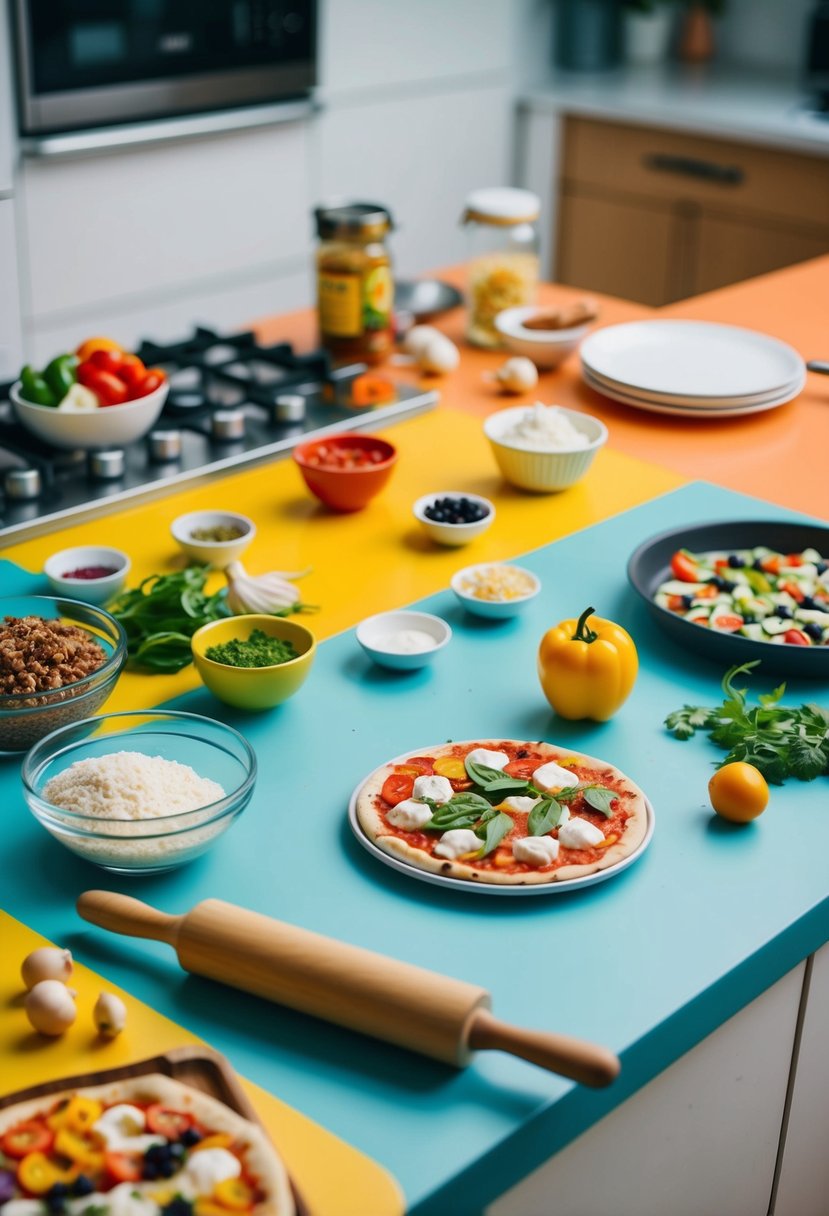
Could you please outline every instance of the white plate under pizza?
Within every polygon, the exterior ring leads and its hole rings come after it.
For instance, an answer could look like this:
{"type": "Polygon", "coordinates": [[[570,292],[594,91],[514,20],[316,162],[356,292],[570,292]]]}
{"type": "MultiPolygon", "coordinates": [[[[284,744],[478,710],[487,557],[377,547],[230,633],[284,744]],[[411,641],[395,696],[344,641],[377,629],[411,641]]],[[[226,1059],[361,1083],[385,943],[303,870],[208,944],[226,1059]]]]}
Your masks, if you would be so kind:
{"type": "Polygon", "coordinates": [[[601,882],[623,871],[643,854],[653,834],[654,816],[651,804],[640,787],[616,767],[600,759],[544,742],[491,739],[445,743],[412,751],[384,763],[367,776],[353,792],[349,806],[349,823],[359,843],[376,859],[410,877],[449,888],[494,895],[536,895],[558,893],[601,882]]]}

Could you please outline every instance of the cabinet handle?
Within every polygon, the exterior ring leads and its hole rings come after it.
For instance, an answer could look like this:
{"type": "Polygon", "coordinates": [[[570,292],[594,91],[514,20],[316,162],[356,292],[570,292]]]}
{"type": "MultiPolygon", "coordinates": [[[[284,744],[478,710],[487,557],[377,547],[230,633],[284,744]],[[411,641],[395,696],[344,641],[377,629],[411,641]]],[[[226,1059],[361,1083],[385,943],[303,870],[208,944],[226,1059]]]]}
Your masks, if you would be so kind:
{"type": "Polygon", "coordinates": [[[746,176],[744,172],[738,165],[726,165],[693,157],[663,153],[651,153],[643,156],[643,163],[646,168],[659,172],[663,172],[728,186],[735,186],[741,184],[746,176]]]}

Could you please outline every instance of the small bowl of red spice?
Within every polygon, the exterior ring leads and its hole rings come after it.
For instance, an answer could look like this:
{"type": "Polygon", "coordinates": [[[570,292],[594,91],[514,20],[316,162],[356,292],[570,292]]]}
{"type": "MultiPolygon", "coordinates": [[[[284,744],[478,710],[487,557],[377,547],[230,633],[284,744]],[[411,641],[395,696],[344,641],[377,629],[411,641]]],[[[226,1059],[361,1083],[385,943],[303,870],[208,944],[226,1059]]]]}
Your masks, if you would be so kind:
{"type": "Polygon", "coordinates": [[[122,551],[107,546],[79,546],[63,550],[49,557],[44,564],[44,571],[53,592],[80,601],[96,605],[104,604],[122,591],[131,567],[130,558],[122,551]]]}
{"type": "Polygon", "coordinates": [[[391,476],[398,452],[391,443],[376,436],[358,433],[329,436],[300,445],[294,450],[293,457],[309,490],[332,510],[345,513],[363,509],[385,486],[391,476]]]}

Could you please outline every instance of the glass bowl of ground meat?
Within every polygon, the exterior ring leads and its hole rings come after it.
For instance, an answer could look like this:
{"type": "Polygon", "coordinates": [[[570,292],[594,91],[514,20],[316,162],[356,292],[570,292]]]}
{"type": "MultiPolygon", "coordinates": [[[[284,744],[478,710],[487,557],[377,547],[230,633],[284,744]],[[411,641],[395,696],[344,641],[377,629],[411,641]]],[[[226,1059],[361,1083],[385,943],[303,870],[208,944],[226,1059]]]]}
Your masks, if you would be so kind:
{"type": "Polygon", "coordinates": [[[109,872],[124,875],[161,873],[186,863],[210,849],[242,813],[252,799],[257,773],[256,757],[250,745],[238,731],[212,718],[187,712],[159,709],[142,712],[116,712],[78,721],[54,731],[31,748],[22,765],[21,776],[27,805],[40,824],[67,850],[109,872]]]}
{"type": "Polygon", "coordinates": [[[0,596],[0,756],[24,752],[51,731],[96,713],[111,693],[126,661],[126,635],[121,625],[105,611],[92,605],[68,599],[42,596],[0,596]]]}

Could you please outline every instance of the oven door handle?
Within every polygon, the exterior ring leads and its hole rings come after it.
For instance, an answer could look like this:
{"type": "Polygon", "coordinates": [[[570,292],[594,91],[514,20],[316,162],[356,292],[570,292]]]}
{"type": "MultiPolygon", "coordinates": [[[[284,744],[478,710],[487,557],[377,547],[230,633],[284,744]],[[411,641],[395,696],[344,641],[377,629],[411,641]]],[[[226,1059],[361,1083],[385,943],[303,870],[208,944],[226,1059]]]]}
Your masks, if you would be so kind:
{"type": "Polygon", "coordinates": [[[130,123],[69,133],[25,136],[19,141],[23,155],[40,158],[60,158],[106,153],[111,151],[307,120],[321,108],[316,98],[278,102],[223,111],[164,119],[141,123],[130,123]]]}

